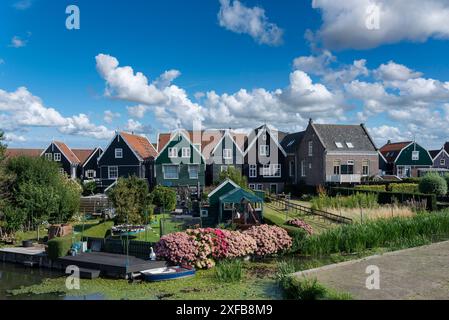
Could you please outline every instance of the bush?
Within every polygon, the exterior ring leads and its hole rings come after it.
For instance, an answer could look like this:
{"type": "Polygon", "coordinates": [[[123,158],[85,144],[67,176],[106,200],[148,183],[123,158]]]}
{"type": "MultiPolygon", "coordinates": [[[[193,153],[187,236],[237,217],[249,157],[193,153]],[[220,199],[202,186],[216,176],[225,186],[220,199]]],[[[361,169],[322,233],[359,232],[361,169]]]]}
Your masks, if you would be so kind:
{"type": "Polygon", "coordinates": [[[429,194],[433,194],[438,196],[442,196],[447,194],[448,188],[448,186],[444,178],[437,174],[428,174],[421,178],[419,185],[419,189],[421,193],[429,194]]]}
{"type": "Polygon", "coordinates": [[[300,219],[293,219],[286,222],[287,225],[293,226],[301,229],[308,233],[310,235],[314,234],[313,233],[313,228],[308,224],[302,220],[300,219]]]}
{"type": "Polygon", "coordinates": [[[288,250],[292,247],[292,238],[288,234],[286,230],[277,226],[262,225],[258,226],[254,226],[247,230],[242,233],[250,236],[255,239],[257,244],[257,248],[255,254],[259,256],[264,256],[277,253],[288,250]]]}
{"type": "Polygon", "coordinates": [[[449,173],[445,173],[447,174],[444,174],[443,178],[444,178],[448,187],[448,193],[449,191],[449,173]]]}
{"type": "Polygon", "coordinates": [[[164,258],[171,263],[189,266],[193,266],[196,261],[196,248],[191,238],[187,233],[183,232],[178,232],[166,235],[162,237],[155,247],[155,251],[156,255],[160,258],[164,258]]]}
{"type": "Polygon", "coordinates": [[[325,287],[318,283],[317,279],[306,279],[308,278],[300,279],[299,277],[291,276],[287,276],[282,280],[281,284],[283,291],[285,299],[304,300],[322,300],[326,298],[327,291],[325,287]]]}
{"type": "Polygon", "coordinates": [[[321,195],[312,199],[311,201],[312,209],[320,210],[324,210],[328,208],[332,208],[336,209],[343,208],[364,208],[368,209],[372,208],[376,208],[379,206],[378,201],[378,197],[377,193],[372,192],[356,192],[356,193],[345,197],[339,196],[332,197],[327,195],[321,195]]]}
{"type": "Polygon", "coordinates": [[[239,260],[225,260],[218,263],[215,269],[215,276],[218,281],[227,283],[232,282],[237,282],[241,280],[243,276],[243,271],[242,262],[239,260]]]}
{"type": "Polygon", "coordinates": [[[358,185],[360,186],[356,186],[355,189],[360,190],[377,191],[386,191],[386,185],[358,185]]]}
{"type": "Polygon", "coordinates": [[[89,181],[85,183],[84,182],[82,186],[83,188],[83,193],[82,191],[83,196],[91,196],[95,194],[97,190],[97,183],[94,181],[89,181]]]}
{"type": "Polygon", "coordinates": [[[152,192],[151,194],[152,202],[157,207],[165,209],[167,211],[173,211],[176,207],[176,193],[172,188],[161,186],[157,186],[152,192]]]}
{"type": "Polygon", "coordinates": [[[72,245],[72,240],[71,236],[67,236],[69,237],[55,238],[48,241],[48,255],[51,260],[55,260],[59,258],[67,255],[72,245]]]}
{"type": "Polygon", "coordinates": [[[255,252],[257,248],[257,244],[255,239],[250,236],[245,234],[238,231],[222,230],[226,238],[227,246],[226,258],[229,259],[251,255],[255,252]]]}
{"type": "Polygon", "coordinates": [[[406,193],[418,193],[419,191],[419,189],[418,184],[414,183],[393,183],[389,185],[389,190],[387,190],[393,192],[406,193]]]}

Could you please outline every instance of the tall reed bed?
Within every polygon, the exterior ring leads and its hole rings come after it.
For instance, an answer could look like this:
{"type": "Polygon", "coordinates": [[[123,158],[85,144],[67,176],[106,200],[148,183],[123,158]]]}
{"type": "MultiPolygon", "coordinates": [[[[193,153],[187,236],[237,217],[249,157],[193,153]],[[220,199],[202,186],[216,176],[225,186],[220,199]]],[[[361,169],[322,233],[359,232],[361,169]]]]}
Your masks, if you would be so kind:
{"type": "Polygon", "coordinates": [[[321,194],[311,200],[311,205],[312,209],[323,210],[329,208],[337,209],[342,208],[379,208],[378,199],[378,195],[374,193],[358,193],[348,196],[341,196],[331,197],[325,194],[321,194]]]}
{"type": "Polygon", "coordinates": [[[341,226],[337,228],[329,230],[323,233],[305,238],[302,242],[299,252],[309,255],[316,256],[325,255],[335,253],[351,253],[360,252],[368,249],[384,247],[397,248],[405,248],[429,243],[444,238],[449,238],[449,211],[435,213],[424,213],[411,217],[398,217],[387,219],[370,220],[362,224],[354,224],[341,226]]]}

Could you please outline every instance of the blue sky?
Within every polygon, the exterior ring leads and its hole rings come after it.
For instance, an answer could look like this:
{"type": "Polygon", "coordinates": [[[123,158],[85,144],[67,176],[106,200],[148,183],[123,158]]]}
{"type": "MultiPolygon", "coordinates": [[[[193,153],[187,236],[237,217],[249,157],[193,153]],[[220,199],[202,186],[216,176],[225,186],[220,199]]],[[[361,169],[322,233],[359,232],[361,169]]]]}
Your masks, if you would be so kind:
{"type": "Polygon", "coordinates": [[[308,1],[241,0],[146,1],[142,0],[117,1],[95,0],[86,1],[8,0],[0,3],[0,128],[6,131],[10,146],[25,147],[43,147],[53,139],[65,140],[72,147],[105,146],[113,130],[129,130],[148,135],[152,141],[158,132],[181,126],[189,128],[193,119],[201,119],[207,128],[230,127],[237,129],[248,129],[266,121],[282,130],[291,131],[302,130],[311,116],[318,122],[345,123],[366,123],[379,146],[389,138],[396,140],[415,138],[427,146],[437,148],[448,138],[449,96],[447,57],[449,46],[449,23],[438,16],[449,13],[449,8],[445,1],[429,0],[424,9],[420,2],[353,0],[336,4],[326,0],[308,1]],[[379,31],[366,30],[366,7],[375,2],[380,7],[379,31]],[[76,4],[80,10],[80,30],[66,29],[66,6],[76,4]],[[170,71],[164,81],[155,82],[165,71],[170,71]],[[142,82],[138,72],[147,79],[142,82]]]}

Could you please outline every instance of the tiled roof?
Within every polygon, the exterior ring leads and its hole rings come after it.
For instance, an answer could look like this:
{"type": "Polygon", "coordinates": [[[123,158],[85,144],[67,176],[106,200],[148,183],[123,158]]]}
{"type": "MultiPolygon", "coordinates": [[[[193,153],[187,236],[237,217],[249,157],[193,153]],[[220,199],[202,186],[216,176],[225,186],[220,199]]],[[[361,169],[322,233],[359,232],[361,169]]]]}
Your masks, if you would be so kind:
{"type": "Polygon", "coordinates": [[[382,147],[379,150],[388,162],[394,162],[401,151],[403,149],[409,145],[413,141],[408,141],[406,142],[388,143],[382,147]]]}
{"type": "Polygon", "coordinates": [[[313,124],[314,128],[325,147],[329,151],[347,151],[351,152],[364,151],[376,151],[377,149],[367,131],[363,125],[347,125],[325,124],[313,124]]]}
{"type": "Polygon", "coordinates": [[[92,155],[92,153],[96,151],[98,149],[71,149],[80,161],[81,164],[84,164],[87,159],[92,155]]]}
{"type": "Polygon", "coordinates": [[[34,157],[39,157],[44,150],[42,149],[26,149],[12,148],[8,148],[5,153],[6,158],[13,158],[21,156],[34,157]]]}
{"type": "Polygon", "coordinates": [[[121,132],[120,134],[126,141],[131,148],[143,159],[155,158],[157,156],[157,152],[153,146],[147,138],[142,136],[131,134],[125,132],[121,132]]]}
{"type": "Polygon", "coordinates": [[[65,143],[58,141],[56,141],[52,142],[56,145],[69,161],[73,164],[80,164],[81,162],[80,160],[75,154],[65,143]]]}
{"type": "Polygon", "coordinates": [[[297,147],[301,142],[305,133],[305,131],[301,131],[303,132],[298,132],[290,134],[289,134],[282,140],[281,144],[284,149],[287,153],[295,153],[297,147]]]}

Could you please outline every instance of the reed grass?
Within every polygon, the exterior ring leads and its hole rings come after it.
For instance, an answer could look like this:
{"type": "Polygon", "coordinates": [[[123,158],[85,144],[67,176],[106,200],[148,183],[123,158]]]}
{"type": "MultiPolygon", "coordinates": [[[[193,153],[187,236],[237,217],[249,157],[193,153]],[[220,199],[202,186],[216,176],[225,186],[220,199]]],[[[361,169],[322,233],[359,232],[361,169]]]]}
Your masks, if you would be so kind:
{"type": "Polygon", "coordinates": [[[223,282],[237,282],[241,280],[244,274],[242,263],[240,260],[223,260],[217,264],[214,271],[215,273],[215,277],[218,281],[223,282]]]}
{"type": "Polygon", "coordinates": [[[311,205],[312,209],[322,210],[332,208],[332,209],[349,208],[379,208],[378,199],[378,195],[374,193],[358,193],[348,196],[341,196],[331,197],[325,194],[321,194],[317,197],[314,197],[311,201],[311,205]]]}

